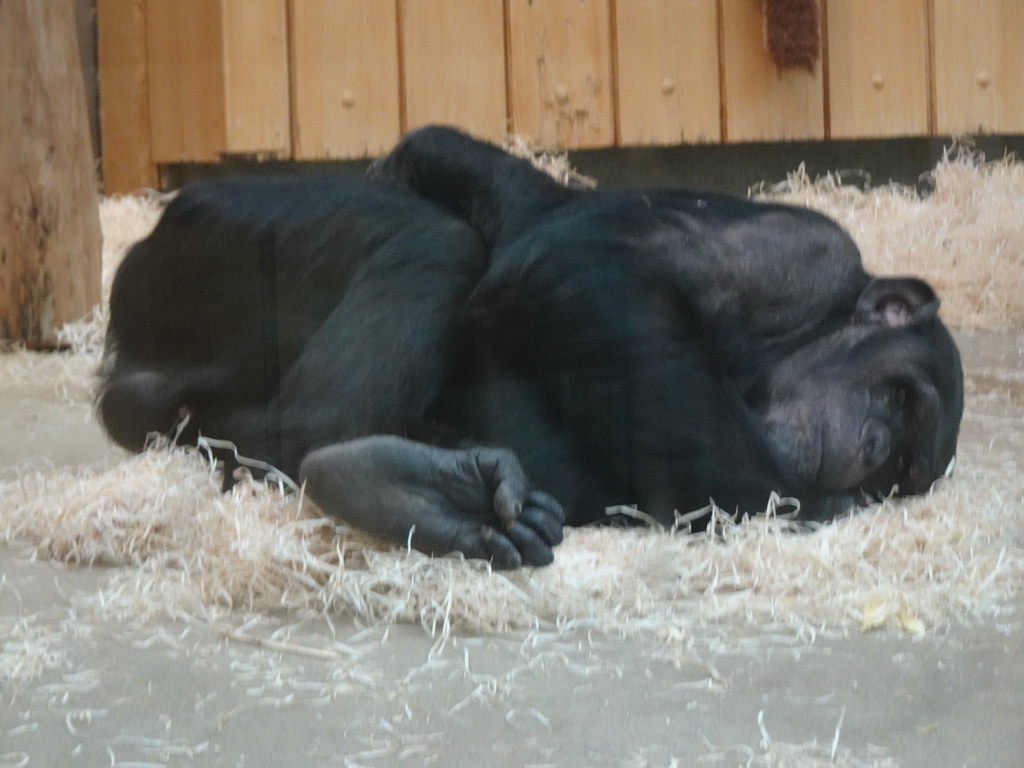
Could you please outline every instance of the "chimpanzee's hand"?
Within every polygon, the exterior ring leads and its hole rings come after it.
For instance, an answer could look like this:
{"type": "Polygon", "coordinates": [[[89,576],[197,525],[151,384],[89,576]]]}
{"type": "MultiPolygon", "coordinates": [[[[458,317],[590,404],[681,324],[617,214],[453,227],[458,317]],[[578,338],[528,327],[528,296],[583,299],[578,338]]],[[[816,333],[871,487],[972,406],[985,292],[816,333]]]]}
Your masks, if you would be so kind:
{"type": "Polygon", "coordinates": [[[428,554],[441,555],[457,551],[470,558],[489,559],[497,570],[546,565],[554,561],[553,547],[562,541],[563,508],[552,497],[532,488],[515,455],[506,449],[482,447],[448,450],[392,436],[374,436],[332,445],[310,452],[302,463],[299,476],[307,483],[307,494],[326,512],[395,543],[407,543],[428,554]]]}

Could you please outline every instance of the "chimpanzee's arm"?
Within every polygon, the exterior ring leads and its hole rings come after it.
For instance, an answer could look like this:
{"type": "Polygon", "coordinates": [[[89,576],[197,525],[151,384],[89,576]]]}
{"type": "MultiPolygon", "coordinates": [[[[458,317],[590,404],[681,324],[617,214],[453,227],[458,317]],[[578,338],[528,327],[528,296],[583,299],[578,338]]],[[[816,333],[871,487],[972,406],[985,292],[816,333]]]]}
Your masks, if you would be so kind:
{"type": "Polygon", "coordinates": [[[373,434],[405,434],[420,422],[450,373],[459,338],[463,306],[483,271],[487,256],[470,228],[437,212],[436,220],[425,223],[415,220],[395,224],[394,233],[357,269],[343,297],[304,346],[300,356],[288,371],[281,389],[281,419],[283,464],[295,468],[310,449],[373,434]]]}
{"type": "Polygon", "coordinates": [[[516,458],[508,451],[479,447],[449,450],[400,438],[421,423],[451,371],[459,344],[464,303],[481,275],[486,257],[475,234],[465,225],[438,212],[431,220],[405,220],[356,271],[341,301],[309,340],[284,380],[281,393],[281,441],[285,467],[297,466],[311,498],[326,512],[392,542],[437,555],[458,551],[471,558],[490,559],[498,569],[547,564],[553,560],[552,547],[561,541],[562,510],[554,500],[532,489],[516,458]]]}

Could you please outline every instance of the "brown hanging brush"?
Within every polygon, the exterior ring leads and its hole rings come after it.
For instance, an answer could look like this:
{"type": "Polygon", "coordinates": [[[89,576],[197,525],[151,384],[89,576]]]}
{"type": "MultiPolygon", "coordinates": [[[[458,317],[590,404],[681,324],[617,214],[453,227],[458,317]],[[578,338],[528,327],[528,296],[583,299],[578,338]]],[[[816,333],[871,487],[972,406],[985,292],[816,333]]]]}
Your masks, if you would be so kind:
{"type": "Polygon", "coordinates": [[[790,69],[805,69],[813,74],[821,49],[818,0],[763,0],[765,23],[765,43],[770,57],[780,73],[790,69]]]}

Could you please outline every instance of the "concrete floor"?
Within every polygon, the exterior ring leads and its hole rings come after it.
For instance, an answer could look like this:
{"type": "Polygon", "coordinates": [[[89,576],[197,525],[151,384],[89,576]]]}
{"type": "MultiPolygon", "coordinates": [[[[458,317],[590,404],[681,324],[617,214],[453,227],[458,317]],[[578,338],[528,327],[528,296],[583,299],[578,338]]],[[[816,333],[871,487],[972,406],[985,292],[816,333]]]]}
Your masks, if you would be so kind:
{"type": "MultiPolygon", "coordinates": [[[[0,547],[0,640],[10,661],[25,638],[51,649],[50,668],[30,679],[2,684],[16,669],[0,667],[0,768],[54,766],[419,766],[857,766],[1017,768],[1024,763],[1024,626],[1019,609],[998,626],[951,627],[945,634],[918,639],[884,634],[820,637],[811,646],[762,641],[745,650],[677,664],[661,661],[645,642],[597,635],[452,637],[442,649],[418,626],[360,628],[350,622],[282,613],[258,618],[233,637],[226,628],[168,622],[140,626],[98,619],[88,604],[109,571],[33,561],[22,550],[0,547]]],[[[23,456],[47,456],[58,464],[93,461],[109,449],[85,406],[14,384],[0,388],[0,478],[23,456]]],[[[992,369],[1021,371],[1024,337],[984,335],[961,338],[969,378],[992,369]]],[[[991,439],[967,419],[962,451],[991,439]]],[[[1024,417],[1024,401],[1008,404],[1024,417]]]]}

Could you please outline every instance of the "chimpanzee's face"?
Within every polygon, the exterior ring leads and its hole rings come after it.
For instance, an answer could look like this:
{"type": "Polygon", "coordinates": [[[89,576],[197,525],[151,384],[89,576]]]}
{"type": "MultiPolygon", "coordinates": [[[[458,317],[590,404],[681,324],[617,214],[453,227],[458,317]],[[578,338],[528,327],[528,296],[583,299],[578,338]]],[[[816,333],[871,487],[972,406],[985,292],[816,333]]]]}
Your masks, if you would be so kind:
{"type": "Polygon", "coordinates": [[[945,472],[953,456],[963,410],[963,374],[958,352],[947,330],[930,311],[913,313],[889,303],[870,321],[855,319],[850,325],[800,350],[773,372],[766,400],[759,409],[767,425],[770,443],[781,465],[814,491],[828,495],[859,492],[875,499],[895,491],[900,495],[922,493],[945,472]]]}

